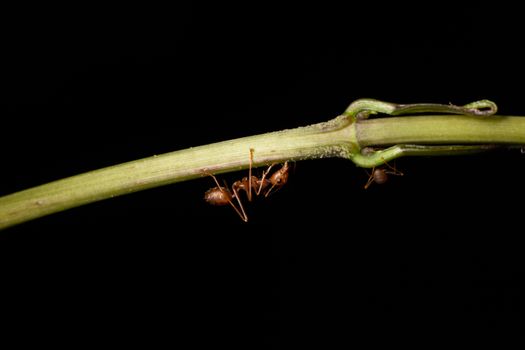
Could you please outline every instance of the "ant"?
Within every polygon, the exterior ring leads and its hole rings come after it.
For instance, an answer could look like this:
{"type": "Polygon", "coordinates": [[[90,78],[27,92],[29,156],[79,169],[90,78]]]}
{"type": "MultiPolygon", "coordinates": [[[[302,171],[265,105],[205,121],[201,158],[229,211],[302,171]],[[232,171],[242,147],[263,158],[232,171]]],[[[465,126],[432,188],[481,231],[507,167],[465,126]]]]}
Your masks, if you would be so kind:
{"type": "Polygon", "coordinates": [[[400,171],[399,171],[394,167],[390,166],[386,161],[384,164],[389,168],[385,169],[384,167],[380,168],[372,167],[372,173],[370,174],[367,173],[369,176],[368,180],[364,187],[365,190],[373,184],[374,182],[378,184],[385,184],[388,180],[388,175],[403,176],[404,174],[400,171]]]}
{"type": "Polygon", "coordinates": [[[289,172],[289,166],[287,160],[280,169],[276,170],[270,177],[268,175],[275,164],[270,165],[266,171],[264,171],[260,179],[252,175],[253,159],[254,150],[250,147],[250,155],[249,172],[248,177],[245,177],[240,180],[233,183],[230,191],[226,183],[224,187],[220,185],[217,179],[214,175],[210,174],[217,186],[206,191],[204,198],[207,203],[218,206],[230,205],[244,222],[248,222],[248,218],[239,195],[240,191],[245,191],[248,201],[252,202],[252,189],[258,197],[262,192],[267,198],[273,190],[279,189],[287,183],[289,172]],[[232,202],[233,198],[237,201],[238,207],[232,202]]]}

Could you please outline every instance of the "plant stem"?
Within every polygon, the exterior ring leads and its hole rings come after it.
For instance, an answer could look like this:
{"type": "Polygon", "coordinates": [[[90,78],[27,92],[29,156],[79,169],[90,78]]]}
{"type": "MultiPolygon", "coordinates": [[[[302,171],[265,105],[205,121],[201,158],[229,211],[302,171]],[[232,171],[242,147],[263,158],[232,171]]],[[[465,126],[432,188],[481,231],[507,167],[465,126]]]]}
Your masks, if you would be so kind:
{"type": "Polygon", "coordinates": [[[403,143],[428,144],[477,144],[482,143],[491,144],[525,144],[525,134],[523,128],[523,117],[499,116],[493,116],[484,118],[465,116],[433,116],[378,118],[359,121],[356,126],[358,139],[361,146],[398,144],[403,143]]]}
{"type": "Polygon", "coordinates": [[[354,131],[350,128],[328,131],[322,129],[330,125],[328,123],[308,127],[293,129],[237,139],[168,153],[121,164],[93,171],[56,181],[12,194],[0,198],[0,229],[22,222],[92,202],[154,187],[183,181],[218,173],[240,170],[249,166],[249,149],[254,148],[254,166],[295,159],[319,158],[346,154],[344,149],[349,140],[355,140],[355,136],[349,135],[354,131]]]}
{"type": "Polygon", "coordinates": [[[465,153],[486,149],[486,144],[525,144],[525,117],[482,116],[473,117],[473,110],[480,115],[484,112],[471,108],[443,105],[397,105],[371,100],[358,100],[345,114],[325,123],[242,138],[181,150],[100,169],[49,183],[9,195],[0,198],[0,229],[50,214],[85,204],[154,187],[188,180],[213,174],[235,171],[247,168],[249,164],[249,150],[254,149],[254,167],[292,160],[298,160],[329,157],[341,157],[350,159],[359,166],[370,167],[380,165],[386,161],[404,155],[435,155],[465,153]],[[396,115],[401,111],[438,111],[457,113],[461,111],[472,115],[445,115],[380,118],[364,120],[357,117],[359,113],[373,114],[377,105],[376,111],[396,115]],[[394,145],[395,146],[366,154],[361,152],[365,146],[379,146],[394,145]]]}

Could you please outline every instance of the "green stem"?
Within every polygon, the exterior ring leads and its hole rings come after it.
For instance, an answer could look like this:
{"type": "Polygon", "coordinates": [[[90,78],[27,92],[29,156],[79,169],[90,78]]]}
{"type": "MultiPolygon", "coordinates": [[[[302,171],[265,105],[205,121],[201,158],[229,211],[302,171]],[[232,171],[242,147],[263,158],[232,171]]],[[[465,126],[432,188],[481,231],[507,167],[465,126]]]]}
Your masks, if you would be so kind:
{"type": "Polygon", "coordinates": [[[310,126],[242,138],[173,152],[121,164],[56,181],[12,194],[0,198],[0,229],[50,214],[85,204],[154,187],[188,180],[213,174],[235,171],[247,168],[249,164],[249,150],[254,148],[254,166],[260,166],[292,160],[298,160],[329,157],[341,157],[350,159],[359,166],[368,167],[377,166],[391,159],[405,155],[436,155],[466,153],[485,149],[487,144],[525,144],[525,117],[488,116],[496,111],[496,106],[489,101],[482,101],[462,107],[443,105],[396,105],[373,100],[358,100],[342,115],[330,121],[310,126]],[[427,111],[457,113],[464,113],[469,115],[444,115],[380,118],[365,120],[369,115],[379,112],[395,115],[403,113],[422,113],[427,111]],[[393,145],[389,148],[366,153],[363,147],[393,145]],[[490,112],[481,110],[490,107],[490,112]]]}
{"type": "Polygon", "coordinates": [[[477,144],[481,143],[494,144],[525,144],[525,134],[523,128],[523,117],[495,116],[484,118],[465,116],[448,115],[443,116],[422,116],[382,118],[371,119],[359,121],[356,126],[358,138],[361,146],[380,145],[389,145],[403,143],[430,144],[477,144]]]}
{"type": "Polygon", "coordinates": [[[53,182],[22,191],[0,198],[0,229],[46,215],[89,203],[158,186],[179,182],[218,173],[240,170],[249,166],[249,149],[254,148],[254,165],[258,166],[290,159],[302,159],[335,156],[345,156],[348,152],[344,147],[351,147],[349,140],[355,140],[352,128],[330,130],[330,122],[313,126],[258,135],[172,152],[93,171],[53,182]]]}

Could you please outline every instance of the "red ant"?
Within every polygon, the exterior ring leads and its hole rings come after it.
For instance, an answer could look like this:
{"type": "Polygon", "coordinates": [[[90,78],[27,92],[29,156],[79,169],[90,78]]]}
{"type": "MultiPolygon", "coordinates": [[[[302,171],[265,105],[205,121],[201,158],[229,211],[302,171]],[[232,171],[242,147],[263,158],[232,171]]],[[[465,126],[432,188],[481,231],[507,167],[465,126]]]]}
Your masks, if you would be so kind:
{"type": "Polygon", "coordinates": [[[250,155],[249,172],[248,177],[245,177],[240,180],[233,183],[230,191],[226,183],[224,188],[219,183],[214,175],[209,174],[214,180],[217,186],[208,190],[205,194],[204,198],[209,204],[218,206],[231,205],[243,221],[247,222],[248,218],[239,195],[239,191],[245,191],[249,201],[252,201],[252,187],[258,197],[264,191],[264,196],[268,197],[273,190],[281,188],[287,183],[289,172],[289,165],[286,161],[281,168],[268,177],[268,175],[275,164],[270,165],[266,171],[264,171],[261,178],[252,175],[253,157],[254,150],[250,148],[250,155]],[[234,197],[237,201],[239,208],[236,207],[232,200],[234,197]]]}
{"type": "Polygon", "coordinates": [[[390,175],[403,176],[404,174],[400,171],[399,171],[394,167],[390,166],[387,162],[383,163],[389,168],[387,169],[383,168],[379,168],[373,167],[372,169],[372,173],[370,174],[367,173],[369,176],[368,180],[364,187],[364,189],[368,189],[368,187],[373,184],[371,183],[383,184],[387,182],[388,180],[388,175],[390,175]]]}

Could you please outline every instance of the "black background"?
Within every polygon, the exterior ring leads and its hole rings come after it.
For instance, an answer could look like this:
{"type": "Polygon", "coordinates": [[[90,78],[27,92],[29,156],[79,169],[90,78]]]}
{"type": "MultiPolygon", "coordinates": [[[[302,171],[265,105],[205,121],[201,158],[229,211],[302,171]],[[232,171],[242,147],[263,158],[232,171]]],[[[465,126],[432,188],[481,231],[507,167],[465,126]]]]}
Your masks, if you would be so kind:
{"type": "MultiPolygon", "coordinates": [[[[210,179],[195,180],[96,203],[16,226],[0,233],[3,318],[10,325],[5,332],[21,331],[20,340],[67,342],[153,343],[236,344],[274,348],[284,344],[383,342],[427,344],[459,337],[464,340],[511,339],[522,331],[524,261],[522,240],[524,156],[518,151],[499,151],[488,154],[460,157],[398,159],[396,166],[406,174],[384,185],[362,190],[368,174],[343,159],[327,159],[296,163],[287,186],[267,200],[249,204],[250,223],[244,224],[230,208],[209,207],[201,198],[212,183],[210,179]]],[[[262,2],[255,4],[157,7],[23,8],[3,12],[0,90],[2,170],[0,174],[0,194],[6,194],[67,176],[134,159],[223,140],[324,121],[338,115],[354,100],[365,96],[398,103],[429,102],[463,104],[486,97],[498,103],[501,114],[523,115],[523,32],[517,9],[478,5],[475,9],[431,5],[287,5],[262,2]]],[[[230,183],[246,174],[234,173],[223,176],[230,183]]]]}

